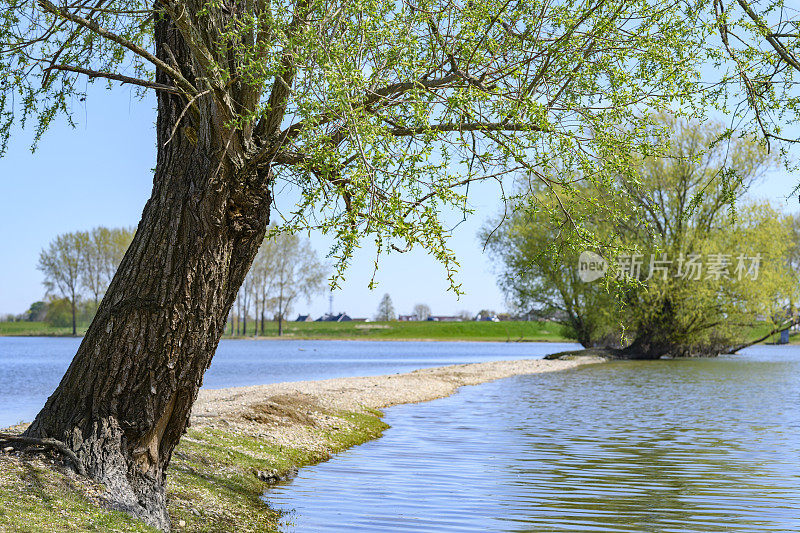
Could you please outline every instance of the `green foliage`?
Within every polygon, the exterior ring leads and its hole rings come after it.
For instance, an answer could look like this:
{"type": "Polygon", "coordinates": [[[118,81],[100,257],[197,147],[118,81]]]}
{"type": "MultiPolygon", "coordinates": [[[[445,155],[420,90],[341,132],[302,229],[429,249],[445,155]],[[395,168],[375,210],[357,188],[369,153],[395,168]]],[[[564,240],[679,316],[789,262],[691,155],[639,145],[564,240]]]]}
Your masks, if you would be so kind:
{"type": "Polygon", "coordinates": [[[72,325],[72,306],[69,300],[65,298],[57,298],[49,300],[45,319],[45,323],[52,327],[67,327],[72,325]]]}
{"type": "Polygon", "coordinates": [[[40,301],[32,303],[29,309],[25,314],[25,320],[30,321],[39,321],[43,320],[45,315],[47,311],[47,303],[40,301]]]}
{"type": "Polygon", "coordinates": [[[633,163],[639,178],[632,181],[627,174],[609,173],[613,188],[599,191],[584,186],[580,193],[592,203],[618,205],[613,211],[628,215],[606,217],[588,207],[573,212],[572,219],[582,217],[609,246],[598,249],[612,266],[603,280],[588,284],[578,277],[579,238],[571,219],[560,213],[550,189],[536,189],[526,181],[521,184],[528,192],[527,200],[535,209],[518,211],[496,231],[491,223],[483,232],[501,266],[498,273],[501,288],[519,308],[548,314],[557,313],[567,335],[587,345],[627,346],[646,354],[692,355],[730,349],[749,340],[743,335],[765,320],[777,328],[794,316],[798,282],[796,271],[790,268],[791,220],[768,205],[746,199],[747,191],[775,161],[758,144],[737,136],[723,144],[716,142],[725,128],[717,124],[689,124],[668,116],[660,119],[673,134],[669,154],[641,158],[633,163]],[[696,276],[687,266],[693,255],[707,264],[696,276]],[[708,182],[718,178],[724,186],[709,190],[708,182]],[[755,257],[759,257],[758,273],[750,272],[755,257]]]}
{"type": "MultiPolygon", "coordinates": [[[[782,26],[785,0],[755,6],[761,25],[739,4],[648,0],[495,2],[475,0],[469,2],[366,0],[351,2],[246,2],[233,9],[218,1],[104,2],[101,8],[75,4],[55,5],[46,0],[6,0],[0,15],[0,136],[4,150],[13,124],[35,120],[34,145],[58,115],[72,121],[77,106],[86,98],[84,78],[178,94],[190,105],[201,98],[211,100],[240,152],[230,154],[230,164],[242,175],[263,173],[273,191],[294,190],[301,200],[285,207],[281,230],[319,229],[336,237],[331,253],[340,276],[364,238],[375,239],[380,256],[421,245],[443,264],[454,291],[460,290],[454,275],[459,263],[446,243],[450,233],[439,215],[453,209],[469,213],[469,184],[478,180],[498,180],[525,170],[546,185],[558,185],[558,207],[568,213],[583,201],[578,187],[551,170],[557,168],[596,187],[610,187],[608,173],[634,175],[632,161],[663,149],[664,136],[653,130],[652,113],[665,110],[700,119],[715,108],[751,119],[755,109],[761,134],[774,134],[797,119],[797,99],[790,59],[798,43],[796,34],[782,37],[784,55],[779,55],[762,24],[782,26]],[[154,24],[170,20],[189,47],[190,66],[155,56],[154,24]],[[736,33],[738,51],[719,47],[720,34],[736,33]],[[708,62],[718,63],[718,80],[704,79],[708,62]],[[739,84],[749,87],[745,106],[739,106],[739,84]]],[[[587,243],[598,239],[588,224],[575,231],[587,243]]]]}

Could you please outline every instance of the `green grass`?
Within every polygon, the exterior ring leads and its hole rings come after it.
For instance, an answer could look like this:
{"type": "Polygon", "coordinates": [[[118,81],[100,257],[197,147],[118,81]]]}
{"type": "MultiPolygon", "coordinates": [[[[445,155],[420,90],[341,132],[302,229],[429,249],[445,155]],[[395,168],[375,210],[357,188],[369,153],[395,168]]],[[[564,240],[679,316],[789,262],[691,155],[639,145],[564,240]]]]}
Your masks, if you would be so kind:
{"type": "MultiPolygon", "coordinates": [[[[473,321],[459,322],[394,322],[344,322],[340,323],[326,322],[284,322],[284,339],[310,339],[403,340],[492,341],[569,341],[560,335],[560,326],[550,322],[477,322],[473,321]]],[[[71,328],[51,326],[43,322],[0,322],[0,336],[71,336],[71,328]]],[[[277,323],[270,321],[265,324],[264,337],[277,337],[277,323]]],[[[85,325],[79,328],[78,334],[82,335],[86,329],[85,325]]],[[[222,338],[230,338],[230,327],[222,338]]],[[[254,322],[248,324],[249,331],[253,331],[254,322]]]]}
{"type": "MultiPolygon", "coordinates": [[[[72,336],[72,327],[58,327],[52,326],[44,322],[30,322],[24,321],[22,322],[0,322],[0,336],[72,336]]],[[[84,335],[88,325],[78,325],[78,335],[84,335]]]]}
{"type": "MultiPolygon", "coordinates": [[[[560,325],[550,322],[525,322],[521,321],[487,322],[466,321],[462,322],[394,322],[303,322],[285,322],[283,330],[285,339],[396,340],[491,341],[539,341],[570,342],[560,335],[560,325]]],[[[71,328],[51,326],[43,322],[0,322],[0,336],[71,336],[71,328]]],[[[264,337],[277,337],[277,322],[270,321],[265,324],[264,337]]],[[[78,328],[78,335],[84,334],[87,324],[78,328]]],[[[248,332],[253,332],[254,322],[248,322],[248,332]]],[[[222,338],[231,338],[229,327],[222,338]]]]}
{"type": "MultiPolygon", "coordinates": [[[[254,472],[268,470],[284,474],[295,468],[324,461],[334,453],[378,437],[388,426],[380,420],[380,413],[325,412],[336,422],[336,429],[309,428],[316,443],[323,443],[322,449],[314,450],[272,445],[259,438],[229,430],[206,428],[189,430],[176,449],[169,469],[167,481],[168,502],[173,531],[218,533],[234,531],[244,533],[277,531],[281,514],[260,499],[268,485],[258,479],[254,472]]],[[[153,529],[123,513],[106,510],[97,504],[99,491],[93,483],[64,474],[40,461],[23,461],[0,453],[0,532],[59,532],[110,531],[144,533],[156,533],[153,529]]]]}
{"type": "MultiPolygon", "coordinates": [[[[468,321],[462,322],[404,322],[395,321],[391,322],[343,322],[339,323],[327,322],[284,322],[284,338],[312,339],[397,340],[489,341],[543,341],[570,342],[560,335],[560,325],[550,322],[525,322],[521,321],[483,322],[468,321]]],[[[277,336],[277,322],[267,322],[263,336],[272,337],[277,336]]],[[[248,325],[250,332],[255,325],[251,321],[248,325]]],[[[230,327],[224,337],[230,337],[230,327]]]]}
{"type": "Polygon", "coordinates": [[[92,501],[90,484],[77,482],[73,477],[62,474],[39,461],[24,462],[0,455],[0,531],[12,533],[44,533],[77,531],[155,533],[153,529],[123,513],[105,510],[92,501]]]}
{"type": "MultiPolygon", "coordinates": [[[[763,324],[749,329],[746,335],[746,338],[756,339],[762,337],[771,331],[775,327],[770,324],[763,324]]],[[[780,339],[780,333],[775,333],[762,342],[762,344],[772,344],[777,343],[780,339]]],[[[790,332],[789,344],[800,344],[800,335],[796,332],[790,332]]]]}
{"type": "MultiPolygon", "coordinates": [[[[561,335],[561,326],[552,322],[525,322],[521,321],[483,322],[468,321],[464,322],[392,322],[303,322],[284,322],[284,339],[388,340],[490,341],[511,342],[574,342],[561,335]]],[[[42,322],[0,322],[0,336],[71,336],[71,327],[54,327],[42,322]]],[[[746,337],[756,339],[767,333],[770,326],[751,327],[746,337]]],[[[270,321],[265,324],[264,337],[277,337],[277,323],[270,321]]],[[[239,335],[232,338],[250,338],[255,324],[250,320],[247,336],[239,335]]],[[[800,335],[793,334],[790,341],[793,345],[800,342],[800,335]]],[[[780,334],[775,334],[765,342],[777,342],[780,334]]],[[[88,325],[78,327],[78,334],[82,336],[88,325]]],[[[222,338],[231,338],[229,327],[222,338]]]]}

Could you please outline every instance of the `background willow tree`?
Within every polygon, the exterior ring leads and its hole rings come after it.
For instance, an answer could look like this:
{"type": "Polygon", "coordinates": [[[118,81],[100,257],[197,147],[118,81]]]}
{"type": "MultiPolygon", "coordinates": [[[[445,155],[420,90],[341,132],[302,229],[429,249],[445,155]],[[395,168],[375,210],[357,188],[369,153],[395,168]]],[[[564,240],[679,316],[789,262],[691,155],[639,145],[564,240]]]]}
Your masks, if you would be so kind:
{"type": "Polygon", "coordinates": [[[305,298],[309,304],[312,297],[323,292],[328,269],[318,258],[309,241],[285,232],[277,234],[261,246],[267,263],[265,269],[272,273],[271,291],[266,294],[265,306],[273,311],[273,315],[278,322],[278,337],[283,335],[283,323],[299,299],[305,298]]]}
{"type": "Polygon", "coordinates": [[[725,127],[717,123],[696,124],[665,117],[664,122],[674,132],[668,157],[646,157],[639,164],[641,179],[635,182],[622,179],[620,183],[636,216],[621,230],[629,242],[640,250],[645,259],[640,277],[644,290],[633,288],[624,291],[623,301],[627,309],[626,320],[633,338],[626,349],[630,357],[655,358],[665,354],[674,356],[717,355],[747,345],[758,325],[767,325],[772,331],[788,326],[787,321],[794,318],[789,303],[797,289],[798,277],[788,266],[790,219],[761,200],[753,198],[758,181],[776,162],[759,143],[736,135],[727,143],[717,142],[725,127]],[[662,271],[646,279],[651,257],[662,271]],[[689,270],[693,254],[701,261],[696,275],[689,270]],[[709,190],[706,186],[714,176],[722,186],[709,190]],[[753,258],[759,256],[759,266],[752,265],[753,258]],[[752,276],[750,267],[759,269],[752,276]],[[659,263],[662,258],[673,261],[659,263]]]}
{"type": "MultiPolygon", "coordinates": [[[[165,529],[164,481],[171,454],[187,424],[191,408],[215,350],[231,306],[265,235],[276,186],[293,186],[300,196],[282,230],[314,227],[337,238],[332,254],[340,277],[362,238],[374,238],[380,254],[422,246],[441,262],[454,290],[457,265],[438,214],[451,207],[467,210],[466,185],[478,179],[498,179],[524,169],[548,168],[553,157],[582,173],[583,179],[602,181],[600,167],[624,174],[636,153],[650,151],[647,112],[674,107],[689,115],[702,115],[707,103],[724,97],[717,86],[701,85],[697,69],[718,50],[714,36],[743,18],[706,12],[706,2],[628,0],[495,2],[476,0],[464,2],[365,0],[350,2],[299,0],[295,2],[160,0],[154,2],[107,0],[55,4],[48,0],[5,0],[0,15],[0,121],[4,147],[15,123],[35,122],[34,145],[59,114],[72,121],[73,103],[83,101],[85,79],[127,84],[157,92],[157,155],[153,190],[133,240],[67,373],[26,434],[63,440],[76,453],[90,475],[104,482],[115,504],[165,529]]],[[[768,57],[757,28],[750,58],[768,57]]],[[[566,212],[576,199],[566,193],[562,203],[566,212]]],[[[771,81],[791,79],[791,71],[782,71],[771,81]]],[[[779,101],[782,87],[773,83],[779,101]]],[[[745,73],[753,68],[737,61],[745,73]]]]}
{"type": "MultiPolygon", "coordinates": [[[[133,237],[133,231],[126,228],[114,228],[98,227],[91,230],[60,234],[41,251],[37,268],[43,273],[44,278],[43,283],[49,297],[60,297],[68,304],[73,336],[77,334],[77,317],[80,300],[87,294],[93,303],[86,302],[88,318],[94,317],[101,297],[105,292],[133,237]]],[[[59,306],[54,299],[49,314],[58,315],[59,306]]]]}
{"type": "Polygon", "coordinates": [[[389,293],[384,294],[379,303],[374,319],[377,321],[384,322],[393,321],[397,318],[392,300],[389,293]]]}
{"type": "MultiPolygon", "coordinates": [[[[498,285],[505,296],[506,302],[515,314],[537,319],[552,320],[560,325],[564,336],[575,340],[585,347],[616,347],[619,343],[622,318],[616,296],[616,287],[600,282],[586,283],[580,279],[577,267],[581,246],[571,233],[571,221],[558,211],[558,205],[548,195],[548,190],[539,184],[525,184],[526,197],[516,202],[530,202],[527,209],[519,209],[511,215],[488,221],[480,231],[480,239],[486,242],[488,252],[492,258],[498,285]]],[[[595,231],[613,226],[605,219],[600,215],[590,223],[595,231]]],[[[583,196],[590,197],[590,191],[584,189],[583,196]]],[[[570,215],[576,217],[576,209],[570,215]]]]}
{"type": "Polygon", "coordinates": [[[73,336],[77,334],[77,307],[79,302],[81,287],[83,255],[88,244],[85,234],[79,232],[59,235],[50,243],[48,247],[40,252],[39,261],[37,267],[42,273],[44,277],[44,284],[48,296],[60,297],[68,301],[70,308],[71,324],[73,336]]]}
{"type": "MultiPolygon", "coordinates": [[[[283,336],[283,323],[299,300],[305,299],[308,304],[315,295],[323,292],[326,278],[329,274],[329,269],[318,257],[309,240],[287,232],[271,232],[271,236],[265,239],[258,252],[237,298],[235,306],[239,312],[238,316],[230,318],[237,320],[237,332],[239,323],[244,322],[241,332],[247,334],[246,321],[252,305],[254,312],[253,336],[257,335],[260,324],[261,334],[265,334],[266,312],[270,311],[274,320],[278,321],[278,335],[283,336]]],[[[233,320],[231,329],[233,333],[233,320]]]]}
{"type": "Polygon", "coordinates": [[[719,124],[688,124],[670,117],[661,117],[665,125],[674,132],[668,153],[642,158],[636,165],[639,178],[633,181],[623,176],[612,176],[615,186],[600,190],[587,187],[581,191],[587,203],[617,203],[628,215],[612,221],[584,208],[572,211],[571,219],[582,217],[582,225],[594,226],[597,234],[619,239],[618,245],[605,250],[603,255],[618,265],[605,279],[588,283],[578,277],[578,260],[581,249],[574,244],[572,221],[557,209],[551,190],[524,180],[520,183],[532,208],[516,212],[496,229],[497,222],[488,222],[482,233],[498,262],[498,282],[511,302],[524,312],[533,310],[552,315],[566,327],[566,334],[587,346],[622,348],[620,357],[652,359],[662,356],[713,356],[746,347],[764,327],[773,332],[789,327],[795,318],[798,286],[797,270],[791,266],[797,246],[792,239],[793,220],[765,203],[748,197],[760,177],[776,162],[762,146],[746,138],[736,138],[727,143],[716,142],[725,128],[719,124]],[[717,189],[706,188],[714,176],[723,184],[717,189]]]}

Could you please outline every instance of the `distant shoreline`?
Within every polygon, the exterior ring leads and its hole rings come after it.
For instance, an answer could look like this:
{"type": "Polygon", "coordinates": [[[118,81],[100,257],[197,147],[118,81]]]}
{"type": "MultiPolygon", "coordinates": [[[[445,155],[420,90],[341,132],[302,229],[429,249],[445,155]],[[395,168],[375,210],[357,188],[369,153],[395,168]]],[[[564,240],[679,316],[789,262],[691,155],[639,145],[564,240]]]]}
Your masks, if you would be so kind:
{"type": "MultiPolygon", "coordinates": [[[[468,343],[472,342],[483,343],[555,343],[575,344],[576,341],[569,339],[511,339],[511,340],[495,338],[395,338],[388,337],[384,338],[331,337],[314,337],[268,336],[260,337],[224,336],[219,340],[248,341],[342,341],[365,342],[457,342],[468,343]]],[[[62,335],[54,334],[4,335],[0,334],[0,338],[69,338],[82,339],[85,335],[62,335]]]]}
{"type": "MultiPolygon", "coordinates": [[[[553,322],[508,321],[496,322],[481,321],[443,322],[426,321],[414,322],[378,322],[284,322],[283,336],[277,337],[277,323],[268,321],[263,335],[254,336],[250,334],[230,335],[230,327],[221,339],[262,340],[328,340],[351,341],[357,340],[427,342],[439,341],[462,342],[575,342],[561,335],[561,326],[553,322]]],[[[10,322],[0,324],[0,336],[31,337],[72,337],[70,328],[56,328],[40,322],[10,322]]],[[[85,325],[77,331],[80,337],[85,331],[85,325]]],[[[253,322],[249,322],[247,331],[252,331],[253,322]]]]}

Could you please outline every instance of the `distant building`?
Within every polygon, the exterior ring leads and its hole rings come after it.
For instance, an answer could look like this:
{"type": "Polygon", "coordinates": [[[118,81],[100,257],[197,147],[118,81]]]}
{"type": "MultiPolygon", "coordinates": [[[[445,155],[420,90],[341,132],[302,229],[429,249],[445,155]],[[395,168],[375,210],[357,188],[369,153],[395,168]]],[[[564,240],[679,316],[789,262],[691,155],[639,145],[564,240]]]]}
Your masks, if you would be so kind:
{"type": "Polygon", "coordinates": [[[297,320],[296,318],[295,322],[313,322],[313,320],[310,315],[298,315],[297,320]]]}
{"type": "Polygon", "coordinates": [[[398,321],[418,321],[418,317],[417,316],[412,314],[413,315],[399,315],[398,317],[398,321]]]}
{"type": "Polygon", "coordinates": [[[427,321],[446,322],[462,322],[463,318],[460,316],[432,316],[427,317],[427,321]]]}
{"type": "Polygon", "coordinates": [[[326,314],[316,320],[316,321],[321,322],[345,322],[352,321],[352,318],[345,313],[340,313],[336,314],[326,313],[326,314]]]}

